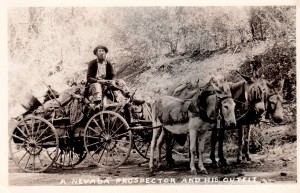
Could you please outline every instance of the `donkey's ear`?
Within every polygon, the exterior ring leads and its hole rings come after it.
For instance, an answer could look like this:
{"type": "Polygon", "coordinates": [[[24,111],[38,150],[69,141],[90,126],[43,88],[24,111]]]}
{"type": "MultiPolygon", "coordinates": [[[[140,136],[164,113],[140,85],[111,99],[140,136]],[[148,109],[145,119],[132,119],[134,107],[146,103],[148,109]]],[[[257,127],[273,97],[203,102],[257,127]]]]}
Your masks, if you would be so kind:
{"type": "Polygon", "coordinates": [[[213,83],[216,82],[215,78],[213,77],[211,77],[209,81],[209,83],[213,83]]]}
{"type": "Polygon", "coordinates": [[[259,77],[258,71],[257,70],[253,70],[252,75],[252,76],[254,79],[258,79],[259,77]]]}
{"type": "Polygon", "coordinates": [[[267,80],[266,79],[266,84],[269,88],[272,87],[272,82],[271,82],[267,80]]]}
{"type": "Polygon", "coordinates": [[[245,75],[243,75],[237,71],[235,72],[240,75],[248,84],[252,84],[253,83],[253,79],[252,78],[245,75]]]}
{"type": "Polygon", "coordinates": [[[269,89],[273,89],[274,87],[275,80],[271,81],[266,81],[266,85],[267,85],[269,89]]]}
{"type": "Polygon", "coordinates": [[[214,89],[214,91],[218,92],[219,93],[223,92],[218,88],[220,87],[217,87],[214,83],[210,81],[210,83],[214,89]]]}
{"type": "Polygon", "coordinates": [[[279,88],[278,89],[280,93],[283,93],[284,81],[286,80],[282,79],[281,79],[279,83],[279,88]]]}

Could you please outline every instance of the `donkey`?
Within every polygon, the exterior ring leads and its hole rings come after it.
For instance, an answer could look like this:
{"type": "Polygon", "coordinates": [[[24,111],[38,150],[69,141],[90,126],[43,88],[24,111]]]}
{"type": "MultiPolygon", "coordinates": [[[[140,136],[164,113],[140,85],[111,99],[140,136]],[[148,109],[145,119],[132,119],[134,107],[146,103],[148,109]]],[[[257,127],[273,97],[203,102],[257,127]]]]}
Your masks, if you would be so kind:
{"type": "Polygon", "coordinates": [[[199,160],[198,165],[201,173],[208,174],[203,164],[203,159],[204,143],[209,129],[212,129],[217,124],[217,117],[222,119],[225,125],[235,126],[236,122],[234,113],[235,103],[230,95],[222,93],[211,81],[208,85],[207,89],[199,89],[192,99],[188,100],[184,100],[169,96],[164,96],[156,101],[152,107],[153,129],[154,127],[151,145],[149,166],[152,173],[154,170],[154,154],[155,148],[158,152],[158,166],[160,166],[161,147],[165,136],[166,130],[174,134],[189,134],[190,138],[190,152],[191,156],[190,163],[190,167],[192,174],[196,174],[195,161],[196,145],[197,135],[199,131],[199,143],[198,147],[199,155],[199,160]],[[208,89],[209,85],[213,87],[213,89],[208,89]],[[160,137],[158,135],[161,130],[160,137]],[[208,109],[205,111],[202,109],[208,109]]]}
{"type": "MultiPolygon", "coordinates": [[[[270,97],[278,99],[276,104],[277,110],[273,110],[274,120],[279,121],[283,120],[282,106],[280,101],[279,92],[275,92],[274,88],[270,87],[268,82],[263,79],[256,79],[241,75],[245,81],[241,81],[236,83],[231,84],[231,90],[233,98],[237,104],[236,111],[239,115],[237,119],[238,137],[238,146],[237,163],[241,163],[241,159],[245,157],[247,161],[251,161],[249,154],[249,142],[250,138],[251,126],[258,123],[262,117],[262,115],[267,109],[266,115],[269,115],[271,102],[276,102],[274,101],[270,101],[270,97]],[[242,157],[243,153],[245,156],[242,157]]],[[[218,166],[218,164],[215,159],[215,146],[218,139],[219,143],[218,151],[219,161],[222,166],[226,166],[228,165],[223,153],[224,130],[222,128],[219,132],[219,136],[217,140],[217,130],[213,130],[212,135],[211,141],[211,145],[212,145],[210,158],[211,158],[213,165],[218,166]]],[[[272,105],[273,108],[276,105],[272,105]]]]}
{"type": "MultiPolygon", "coordinates": [[[[272,83],[271,83],[263,79],[261,79],[259,85],[263,85],[264,93],[262,94],[264,97],[264,106],[266,115],[265,118],[267,119],[271,119],[276,123],[280,123],[283,121],[283,117],[282,98],[283,81],[280,81],[280,83],[279,87],[275,86],[273,81],[272,83]]],[[[251,159],[249,155],[249,146],[251,130],[253,126],[253,124],[244,124],[246,125],[241,125],[241,130],[239,127],[238,134],[238,146],[237,163],[241,163],[242,159],[246,158],[247,161],[251,161],[251,159]]],[[[258,123],[259,122],[261,117],[257,117],[262,114],[258,112],[256,119],[254,123],[258,123]]],[[[251,92],[249,94],[249,101],[253,100],[254,99],[250,96],[251,92]]],[[[239,126],[239,120],[238,122],[237,126],[238,124],[239,126]]]]}
{"type": "MultiPolygon", "coordinates": [[[[174,86],[169,87],[167,94],[174,97],[184,100],[186,99],[190,99],[197,93],[199,89],[204,90],[207,85],[201,85],[199,81],[199,79],[198,78],[195,82],[191,80],[185,83],[178,84],[172,85],[174,86]]],[[[184,145],[186,141],[188,136],[185,134],[178,135],[180,134],[175,135],[167,131],[166,148],[166,159],[167,163],[171,168],[174,164],[174,160],[172,157],[172,150],[174,143],[172,143],[173,138],[177,143],[178,144],[182,146],[184,145]]],[[[225,94],[229,96],[231,95],[230,86],[229,82],[225,81],[225,79],[217,79],[213,77],[210,79],[208,84],[211,83],[217,87],[217,90],[219,90],[225,94]]],[[[208,109],[203,109],[203,106],[202,108],[204,111],[208,111],[208,109]]],[[[197,155],[199,157],[198,152],[197,155]]]]}

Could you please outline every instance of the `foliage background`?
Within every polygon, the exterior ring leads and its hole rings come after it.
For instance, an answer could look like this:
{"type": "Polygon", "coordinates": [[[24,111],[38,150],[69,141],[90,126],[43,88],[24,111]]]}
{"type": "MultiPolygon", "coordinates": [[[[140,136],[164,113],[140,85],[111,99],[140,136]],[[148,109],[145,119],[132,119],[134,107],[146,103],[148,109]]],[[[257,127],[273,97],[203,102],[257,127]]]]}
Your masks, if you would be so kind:
{"type": "Polygon", "coordinates": [[[77,80],[85,80],[87,64],[93,58],[92,49],[98,44],[108,45],[109,51],[108,59],[114,63],[119,77],[125,79],[132,88],[137,88],[140,95],[151,102],[158,96],[164,94],[167,88],[175,82],[183,82],[197,77],[204,83],[212,76],[227,77],[231,80],[236,80],[232,72],[237,69],[248,74],[250,62],[260,63],[259,70],[269,80],[285,78],[285,99],[291,103],[295,104],[296,82],[296,63],[295,56],[296,6],[276,6],[254,7],[103,7],[99,8],[83,7],[42,7],[10,8],[8,13],[9,79],[9,116],[17,116],[22,110],[19,104],[25,97],[29,91],[39,98],[46,89],[43,81],[59,91],[63,90],[67,87],[66,82],[75,76],[77,80]]]}

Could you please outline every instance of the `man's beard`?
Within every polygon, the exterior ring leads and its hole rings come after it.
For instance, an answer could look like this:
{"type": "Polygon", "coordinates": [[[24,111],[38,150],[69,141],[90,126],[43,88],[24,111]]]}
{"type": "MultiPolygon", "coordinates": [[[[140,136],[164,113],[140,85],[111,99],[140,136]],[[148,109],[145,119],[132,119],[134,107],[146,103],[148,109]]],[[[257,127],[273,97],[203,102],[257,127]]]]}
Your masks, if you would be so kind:
{"type": "Polygon", "coordinates": [[[100,55],[99,57],[98,55],[98,61],[100,61],[100,62],[104,61],[106,57],[104,55],[100,55]]]}

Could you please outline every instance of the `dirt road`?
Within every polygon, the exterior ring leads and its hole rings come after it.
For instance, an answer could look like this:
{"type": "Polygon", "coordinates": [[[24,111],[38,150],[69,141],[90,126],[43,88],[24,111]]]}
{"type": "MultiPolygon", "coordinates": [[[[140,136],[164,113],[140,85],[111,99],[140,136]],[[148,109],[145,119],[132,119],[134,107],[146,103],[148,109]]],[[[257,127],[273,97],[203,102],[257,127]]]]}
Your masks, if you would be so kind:
{"type": "Polygon", "coordinates": [[[256,154],[252,155],[252,162],[244,163],[237,165],[234,158],[228,159],[229,167],[225,170],[221,168],[213,168],[208,154],[205,155],[205,166],[209,174],[207,175],[202,174],[194,175],[190,175],[188,157],[181,155],[175,155],[175,165],[174,169],[164,168],[152,175],[149,173],[148,164],[144,159],[133,153],[125,164],[117,169],[113,170],[106,170],[96,167],[89,167],[90,163],[86,160],[79,165],[72,169],[52,168],[43,173],[25,173],[14,164],[12,160],[9,161],[9,185],[45,186],[58,185],[79,186],[86,185],[90,186],[101,185],[118,185],[151,184],[214,184],[243,184],[280,183],[295,183],[297,179],[296,160],[296,143],[288,143],[283,146],[280,154],[283,156],[278,156],[278,149],[272,149],[262,155],[256,154]]]}

